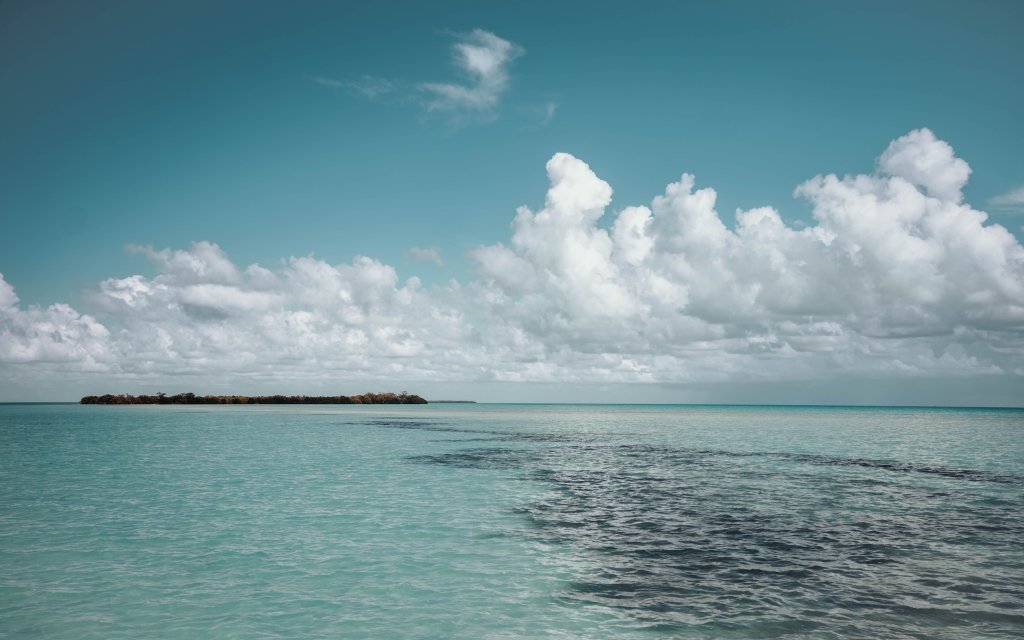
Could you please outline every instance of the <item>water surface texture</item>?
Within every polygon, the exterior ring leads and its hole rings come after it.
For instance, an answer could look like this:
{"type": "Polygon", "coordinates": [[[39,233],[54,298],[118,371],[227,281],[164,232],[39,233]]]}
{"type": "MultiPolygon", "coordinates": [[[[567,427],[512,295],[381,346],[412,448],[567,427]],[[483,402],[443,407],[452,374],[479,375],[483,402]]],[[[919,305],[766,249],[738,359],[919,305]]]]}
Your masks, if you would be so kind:
{"type": "Polygon", "coordinates": [[[333,637],[388,638],[1019,638],[1024,633],[1024,410],[631,406],[495,405],[229,407],[0,405],[0,638],[76,638],[333,637]]]}

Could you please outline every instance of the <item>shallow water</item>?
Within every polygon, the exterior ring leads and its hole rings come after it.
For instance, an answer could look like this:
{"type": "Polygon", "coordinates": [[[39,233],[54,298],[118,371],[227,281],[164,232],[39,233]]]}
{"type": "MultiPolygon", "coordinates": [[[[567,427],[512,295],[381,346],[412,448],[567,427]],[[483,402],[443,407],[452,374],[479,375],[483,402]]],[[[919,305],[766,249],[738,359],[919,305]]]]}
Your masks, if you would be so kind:
{"type": "Polygon", "coordinates": [[[95,638],[181,637],[742,638],[1017,638],[1024,634],[1024,410],[515,405],[171,407],[6,406],[0,406],[0,637],[95,638]]]}

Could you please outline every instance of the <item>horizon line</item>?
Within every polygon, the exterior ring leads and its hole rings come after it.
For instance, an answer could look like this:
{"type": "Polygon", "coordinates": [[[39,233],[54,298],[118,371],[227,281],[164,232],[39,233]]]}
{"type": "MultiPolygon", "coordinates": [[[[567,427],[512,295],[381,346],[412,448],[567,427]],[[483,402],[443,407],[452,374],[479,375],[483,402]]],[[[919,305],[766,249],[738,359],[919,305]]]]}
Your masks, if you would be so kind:
{"type": "MultiPolygon", "coordinates": [[[[1024,405],[937,405],[915,404],[902,405],[894,404],[832,404],[800,403],[746,403],[742,402],[724,403],[687,403],[641,402],[627,403],[605,402],[547,402],[527,401],[509,402],[491,401],[457,400],[433,401],[427,400],[427,404],[448,404],[558,406],[664,406],[687,407],[767,407],[790,408],[845,408],[868,409],[968,409],[991,410],[1024,410],[1024,405]]],[[[271,404],[227,404],[191,405],[179,404],[95,405],[98,406],[192,406],[215,407],[300,406],[285,403],[281,405],[271,404]]],[[[80,401],[60,401],[41,400],[37,401],[0,401],[0,405],[69,405],[92,406],[82,405],[80,401]]],[[[341,404],[333,405],[328,403],[309,406],[350,406],[354,407],[385,406],[390,407],[406,405],[349,405],[341,404]]]]}

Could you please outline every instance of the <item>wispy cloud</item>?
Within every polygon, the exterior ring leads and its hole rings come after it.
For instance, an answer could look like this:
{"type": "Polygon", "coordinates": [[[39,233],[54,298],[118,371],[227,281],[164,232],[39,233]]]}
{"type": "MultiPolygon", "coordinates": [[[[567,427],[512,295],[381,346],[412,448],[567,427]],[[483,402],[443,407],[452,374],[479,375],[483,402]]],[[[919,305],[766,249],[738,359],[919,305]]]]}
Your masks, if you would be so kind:
{"type": "Polygon", "coordinates": [[[368,98],[375,98],[392,92],[395,88],[394,83],[387,79],[367,75],[363,75],[359,80],[347,83],[347,87],[351,90],[368,98]]]}
{"type": "Polygon", "coordinates": [[[344,81],[332,78],[319,76],[308,76],[307,79],[320,85],[332,88],[343,88],[346,84],[344,81]]]}
{"type": "MultiPolygon", "coordinates": [[[[495,119],[500,101],[509,88],[509,65],[525,52],[522,47],[483,29],[475,29],[469,33],[457,34],[452,48],[455,66],[465,77],[465,81],[447,83],[431,82],[409,83],[366,74],[356,78],[341,78],[319,75],[307,75],[304,79],[330,89],[346,91],[353,95],[370,100],[390,99],[419,104],[428,112],[447,113],[457,125],[472,122],[488,122],[495,119]]],[[[539,126],[546,126],[554,116],[557,106],[556,102],[549,102],[531,110],[539,121],[539,126]]]]}
{"type": "Polygon", "coordinates": [[[988,204],[994,209],[1006,212],[1024,213],[1024,185],[1021,185],[1003,194],[992,198],[988,200],[988,204]]]}
{"type": "Polygon", "coordinates": [[[541,126],[546,126],[551,123],[556,113],[558,106],[557,102],[549,101],[542,107],[541,116],[541,126]]]}
{"type": "Polygon", "coordinates": [[[523,118],[523,130],[536,130],[543,129],[549,126],[554,119],[560,104],[552,99],[540,104],[533,104],[518,106],[516,109],[523,118]]]}
{"type": "Polygon", "coordinates": [[[395,84],[390,80],[365,74],[356,80],[344,80],[321,76],[308,76],[309,80],[323,86],[335,89],[345,89],[357,95],[370,99],[374,99],[395,91],[395,84]]]}
{"type": "Polygon", "coordinates": [[[444,263],[439,249],[435,247],[430,247],[426,248],[420,247],[411,247],[407,252],[408,257],[418,262],[432,263],[439,267],[443,267],[444,263]]]}
{"type": "Polygon", "coordinates": [[[492,115],[509,84],[508,66],[525,52],[523,48],[490,32],[477,28],[470,33],[459,36],[459,41],[453,45],[456,66],[469,78],[469,83],[422,83],[418,87],[431,96],[427,104],[428,111],[444,111],[492,115]]]}

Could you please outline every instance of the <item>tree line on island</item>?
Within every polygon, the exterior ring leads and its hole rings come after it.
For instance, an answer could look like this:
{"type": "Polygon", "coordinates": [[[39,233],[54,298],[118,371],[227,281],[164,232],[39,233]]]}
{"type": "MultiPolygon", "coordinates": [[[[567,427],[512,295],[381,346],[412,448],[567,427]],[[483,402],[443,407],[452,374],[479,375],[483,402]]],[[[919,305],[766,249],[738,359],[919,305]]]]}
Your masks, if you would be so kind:
{"type": "Polygon", "coordinates": [[[125,405],[141,405],[158,404],[162,405],[223,404],[237,405],[242,404],[428,404],[425,399],[417,395],[403,392],[399,394],[391,393],[371,393],[349,396],[286,396],[282,395],[260,396],[243,396],[239,395],[221,396],[198,396],[193,393],[182,393],[169,396],[163,393],[136,396],[125,394],[118,395],[108,394],[97,396],[86,396],[80,399],[80,404],[125,405]]]}

